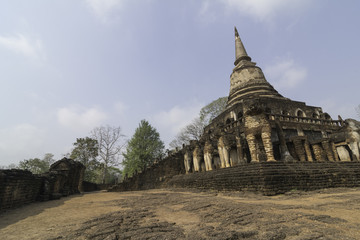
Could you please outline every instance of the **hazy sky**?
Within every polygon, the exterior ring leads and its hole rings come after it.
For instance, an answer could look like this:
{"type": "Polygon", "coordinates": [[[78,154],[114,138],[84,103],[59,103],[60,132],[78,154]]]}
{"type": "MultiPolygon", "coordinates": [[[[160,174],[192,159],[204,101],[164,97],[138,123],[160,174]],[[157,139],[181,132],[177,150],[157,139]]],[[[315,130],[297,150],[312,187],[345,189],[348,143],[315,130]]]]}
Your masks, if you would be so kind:
{"type": "Polygon", "coordinates": [[[228,96],[230,75],[234,66],[234,25],[237,27],[248,53],[263,70],[267,79],[283,96],[315,106],[320,106],[336,120],[339,113],[343,118],[356,118],[355,108],[360,102],[359,92],[360,82],[360,1],[354,0],[341,1],[331,0],[103,0],[10,0],[0,0],[0,112],[0,166],[35,157],[42,158],[45,153],[53,153],[57,159],[69,152],[76,138],[88,136],[93,127],[104,125],[121,126],[125,135],[130,138],[141,120],[146,119],[157,129],[165,143],[169,143],[180,129],[192,120],[203,106],[219,97],[228,96]]]}

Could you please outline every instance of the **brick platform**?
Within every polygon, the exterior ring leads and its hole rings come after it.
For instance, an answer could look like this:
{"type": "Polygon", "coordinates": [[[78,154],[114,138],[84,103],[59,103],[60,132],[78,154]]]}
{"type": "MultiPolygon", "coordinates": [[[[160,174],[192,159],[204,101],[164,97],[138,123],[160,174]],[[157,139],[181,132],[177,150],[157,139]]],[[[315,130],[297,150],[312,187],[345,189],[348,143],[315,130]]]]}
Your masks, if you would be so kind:
{"type": "Polygon", "coordinates": [[[220,169],[212,171],[200,173],[194,173],[174,176],[166,185],[170,187],[195,188],[205,189],[260,192],[265,195],[273,195],[287,192],[293,190],[303,190],[307,191],[325,188],[342,187],[356,187],[360,186],[360,162],[301,162],[293,163],[271,162],[265,162],[263,163],[254,163],[228,168],[220,169]]]}

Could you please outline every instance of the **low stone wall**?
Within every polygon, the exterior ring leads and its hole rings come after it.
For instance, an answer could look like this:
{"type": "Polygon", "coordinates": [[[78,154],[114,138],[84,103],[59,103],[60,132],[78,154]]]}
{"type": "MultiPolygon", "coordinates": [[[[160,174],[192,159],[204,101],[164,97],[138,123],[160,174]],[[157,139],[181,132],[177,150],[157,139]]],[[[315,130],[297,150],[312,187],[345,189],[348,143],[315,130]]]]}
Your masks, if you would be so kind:
{"type": "Polygon", "coordinates": [[[41,177],[33,175],[30,171],[17,170],[13,169],[14,170],[0,170],[0,210],[13,208],[29,203],[33,202],[37,200],[40,194],[42,186],[43,180],[41,177]]]}
{"type": "Polygon", "coordinates": [[[91,192],[96,191],[107,190],[115,184],[99,184],[86,181],[83,181],[82,186],[82,191],[85,192],[91,192]]]}
{"type": "Polygon", "coordinates": [[[130,178],[126,179],[121,183],[112,187],[107,191],[120,191],[141,190],[157,188],[166,187],[166,182],[170,180],[172,176],[185,173],[183,158],[183,155],[180,151],[169,156],[148,168],[134,176],[130,178]]]}
{"type": "Polygon", "coordinates": [[[50,167],[50,171],[44,174],[36,175],[28,171],[15,169],[9,170],[0,170],[0,212],[4,211],[4,210],[18,207],[25,204],[37,201],[44,201],[52,199],[58,199],[64,196],[80,192],[82,184],[82,180],[84,169],[84,167],[81,163],[65,158],[56,162],[50,167]]]}
{"type": "Polygon", "coordinates": [[[176,167],[182,160],[182,156],[178,155],[165,160],[163,165],[155,166],[127,180],[112,188],[110,191],[118,191],[141,190],[157,188],[190,188],[205,189],[223,191],[245,191],[258,192],[267,195],[274,195],[284,193],[293,190],[302,190],[307,191],[325,188],[342,187],[360,187],[360,162],[297,162],[293,163],[275,162],[268,162],[252,163],[205,172],[199,172],[184,174],[183,163],[181,169],[176,167]]]}
{"type": "Polygon", "coordinates": [[[115,184],[97,184],[97,190],[107,190],[115,184]]]}
{"type": "Polygon", "coordinates": [[[307,191],[325,188],[342,187],[356,187],[360,186],[360,162],[301,162],[293,163],[271,162],[265,162],[261,163],[254,163],[227,168],[206,172],[174,176],[167,184],[168,187],[194,188],[203,189],[225,190],[238,191],[248,191],[259,192],[265,195],[274,195],[293,190],[303,190],[307,191]]]}
{"type": "Polygon", "coordinates": [[[98,184],[86,181],[83,181],[82,188],[83,191],[86,192],[98,191],[99,190],[98,188],[98,184]]]}

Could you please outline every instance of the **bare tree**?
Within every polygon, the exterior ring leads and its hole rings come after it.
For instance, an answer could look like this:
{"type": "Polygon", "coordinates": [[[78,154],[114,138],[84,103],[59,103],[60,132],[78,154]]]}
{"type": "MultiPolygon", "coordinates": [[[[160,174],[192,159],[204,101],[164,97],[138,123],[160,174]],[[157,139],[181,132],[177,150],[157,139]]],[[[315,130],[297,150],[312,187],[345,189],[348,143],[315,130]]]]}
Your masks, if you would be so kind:
{"type": "Polygon", "coordinates": [[[360,118],[360,103],[356,108],[356,112],[359,118],[360,118]]]}
{"type": "Polygon", "coordinates": [[[210,123],[213,119],[223,112],[226,107],[227,97],[222,97],[215,100],[210,103],[201,109],[198,117],[197,117],[188,125],[181,129],[179,133],[178,133],[173,141],[169,143],[170,148],[174,149],[181,148],[183,144],[189,144],[190,140],[200,140],[203,133],[204,127],[210,123]]]}
{"type": "Polygon", "coordinates": [[[178,133],[173,141],[169,143],[169,145],[172,149],[181,148],[183,143],[184,144],[189,144],[190,140],[200,140],[201,137],[203,133],[204,128],[206,125],[204,121],[199,117],[197,117],[188,125],[181,129],[179,133],[178,133]]]}
{"type": "Polygon", "coordinates": [[[105,183],[106,175],[109,167],[119,165],[120,155],[121,157],[121,151],[127,142],[121,140],[126,136],[121,133],[121,127],[113,127],[106,125],[108,126],[103,126],[95,128],[91,133],[92,137],[97,140],[98,144],[99,158],[103,165],[103,171],[102,182],[105,183]]]}
{"type": "Polygon", "coordinates": [[[205,125],[208,125],[210,122],[224,111],[226,107],[228,98],[226,97],[222,97],[213,101],[201,109],[199,114],[200,118],[201,121],[204,122],[205,125]]]}

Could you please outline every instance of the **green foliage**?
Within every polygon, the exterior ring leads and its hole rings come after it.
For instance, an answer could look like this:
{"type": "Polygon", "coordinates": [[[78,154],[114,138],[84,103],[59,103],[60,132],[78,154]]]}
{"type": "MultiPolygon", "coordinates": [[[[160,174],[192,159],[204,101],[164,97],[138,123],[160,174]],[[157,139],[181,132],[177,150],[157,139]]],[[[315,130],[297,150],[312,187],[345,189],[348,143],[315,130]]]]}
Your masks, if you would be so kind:
{"type": "Polygon", "coordinates": [[[19,169],[28,170],[35,174],[40,174],[49,171],[50,165],[54,163],[56,161],[53,159],[54,155],[50,153],[46,153],[48,154],[45,154],[43,159],[36,158],[20,161],[19,165],[19,169]]]}
{"type": "Polygon", "coordinates": [[[11,164],[7,166],[0,166],[0,169],[18,169],[19,167],[15,164],[11,163],[13,164],[11,164]]]}
{"type": "MultiPolygon", "coordinates": [[[[105,177],[105,183],[108,184],[115,184],[119,182],[122,176],[122,172],[119,168],[113,167],[111,167],[111,166],[107,168],[107,173],[105,177]]],[[[92,171],[93,175],[93,177],[91,180],[91,182],[99,184],[102,184],[103,182],[103,169],[104,165],[102,164],[101,164],[98,166],[92,171]]]]}
{"type": "Polygon", "coordinates": [[[199,114],[200,116],[200,120],[206,125],[210,123],[211,121],[225,110],[227,102],[227,97],[222,97],[215,100],[213,101],[201,109],[199,114]]]}
{"type": "Polygon", "coordinates": [[[124,159],[122,163],[124,167],[123,174],[128,176],[132,176],[136,171],[140,171],[148,166],[152,165],[154,160],[162,157],[164,149],[164,143],[161,141],[160,136],[156,129],[151,126],[148,121],[142,120],[139,125],[130,141],[129,141],[126,149],[126,153],[123,153],[124,159]]]}
{"type": "Polygon", "coordinates": [[[98,160],[96,159],[98,155],[98,141],[94,139],[87,137],[85,138],[77,138],[75,143],[73,143],[74,147],[70,155],[70,158],[77,161],[81,162],[86,168],[84,174],[84,179],[85,181],[96,182],[96,181],[98,177],[98,171],[95,171],[99,168],[100,164],[98,160]]]}
{"type": "Polygon", "coordinates": [[[119,168],[113,167],[109,167],[108,169],[108,173],[106,177],[106,183],[116,184],[121,180],[122,176],[122,172],[119,168]]]}
{"type": "Polygon", "coordinates": [[[190,124],[186,126],[182,129],[180,131],[172,142],[170,142],[169,146],[174,149],[177,148],[181,148],[183,144],[188,144],[192,140],[198,140],[202,137],[204,127],[206,126],[215,118],[225,110],[227,102],[227,97],[221,97],[205,106],[200,110],[199,117],[195,118],[190,124]]]}

